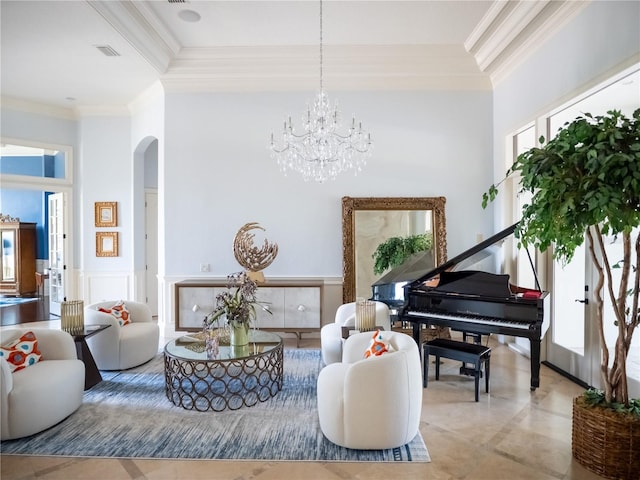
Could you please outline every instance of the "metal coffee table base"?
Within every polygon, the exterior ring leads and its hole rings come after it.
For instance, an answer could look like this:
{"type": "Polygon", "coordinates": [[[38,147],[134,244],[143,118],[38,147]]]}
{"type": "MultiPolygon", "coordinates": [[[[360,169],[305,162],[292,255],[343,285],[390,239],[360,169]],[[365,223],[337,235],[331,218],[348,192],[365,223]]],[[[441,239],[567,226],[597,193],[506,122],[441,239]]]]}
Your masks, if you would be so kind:
{"type": "Polygon", "coordinates": [[[189,410],[210,411],[236,410],[243,407],[249,407],[273,397],[283,388],[283,345],[281,344],[269,351],[241,358],[221,360],[190,360],[165,353],[165,371],[166,393],[169,400],[176,405],[189,410]]]}

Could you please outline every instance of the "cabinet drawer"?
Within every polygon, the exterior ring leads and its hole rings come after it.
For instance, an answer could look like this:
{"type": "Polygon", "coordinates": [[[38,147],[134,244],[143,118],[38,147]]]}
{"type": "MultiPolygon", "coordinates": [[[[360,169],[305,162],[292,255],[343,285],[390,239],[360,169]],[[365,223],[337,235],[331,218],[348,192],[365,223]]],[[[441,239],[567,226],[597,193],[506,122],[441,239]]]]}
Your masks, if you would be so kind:
{"type": "Polygon", "coordinates": [[[214,310],[215,302],[215,296],[219,293],[225,290],[225,288],[217,287],[184,287],[178,289],[178,300],[176,312],[177,313],[176,326],[176,330],[187,329],[192,331],[202,329],[204,317],[214,310]],[[193,311],[195,306],[197,306],[197,310],[193,311]]]}
{"type": "Polygon", "coordinates": [[[273,287],[259,287],[257,293],[258,301],[264,304],[264,309],[257,306],[256,308],[257,328],[280,328],[284,327],[284,289],[273,287]],[[267,308],[269,312],[265,311],[267,308]]]}
{"type": "Polygon", "coordinates": [[[291,287],[286,289],[284,297],[284,326],[287,328],[320,328],[320,288],[316,287],[291,287]]]}

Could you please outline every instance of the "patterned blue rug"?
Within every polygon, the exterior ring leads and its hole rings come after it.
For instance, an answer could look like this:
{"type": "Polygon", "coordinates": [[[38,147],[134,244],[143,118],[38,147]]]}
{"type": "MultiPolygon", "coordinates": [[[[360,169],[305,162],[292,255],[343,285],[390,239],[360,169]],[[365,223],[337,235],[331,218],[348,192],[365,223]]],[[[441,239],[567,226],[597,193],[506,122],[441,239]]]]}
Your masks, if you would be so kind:
{"type": "Polygon", "coordinates": [[[48,430],[27,438],[1,442],[0,449],[3,454],[46,455],[105,457],[229,459],[247,460],[364,461],[390,462],[395,461],[430,462],[430,457],[420,433],[409,444],[397,449],[367,451],[346,449],[333,444],[324,437],[319,427],[316,398],[317,375],[322,367],[319,350],[301,349],[285,349],[283,389],[275,397],[255,406],[234,411],[212,412],[188,411],[173,405],[165,396],[162,354],[141,367],[121,372],[103,372],[103,381],[85,393],[83,405],[66,420],[48,430]]]}
{"type": "Polygon", "coordinates": [[[19,304],[24,303],[36,301],[39,299],[35,298],[30,298],[10,297],[0,297],[0,308],[19,304]]]}

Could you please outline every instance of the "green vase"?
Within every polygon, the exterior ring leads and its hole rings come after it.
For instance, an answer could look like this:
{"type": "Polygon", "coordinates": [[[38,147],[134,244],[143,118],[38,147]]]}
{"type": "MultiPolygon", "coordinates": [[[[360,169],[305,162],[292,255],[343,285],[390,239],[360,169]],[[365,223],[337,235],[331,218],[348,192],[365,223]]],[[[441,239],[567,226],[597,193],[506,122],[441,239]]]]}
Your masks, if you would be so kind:
{"type": "Polygon", "coordinates": [[[249,341],[248,337],[249,333],[249,326],[248,322],[231,322],[230,329],[230,346],[244,346],[248,345],[249,341]]]}

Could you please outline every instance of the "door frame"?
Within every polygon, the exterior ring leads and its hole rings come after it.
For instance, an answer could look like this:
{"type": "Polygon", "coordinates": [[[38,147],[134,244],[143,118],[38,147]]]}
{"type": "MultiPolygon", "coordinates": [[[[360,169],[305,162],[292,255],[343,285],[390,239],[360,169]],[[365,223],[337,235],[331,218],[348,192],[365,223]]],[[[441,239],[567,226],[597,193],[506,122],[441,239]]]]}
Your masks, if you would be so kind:
{"type": "Polygon", "coordinates": [[[63,193],[65,197],[65,211],[67,235],[66,252],[65,289],[64,293],[66,297],[77,296],[77,281],[75,273],[74,254],[74,218],[73,214],[74,208],[73,181],[73,147],[66,145],[47,143],[2,136],[0,141],[4,143],[64,152],[64,166],[65,178],[38,177],[25,175],[3,174],[0,183],[0,188],[58,193],[63,193]]]}
{"type": "MultiPolygon", "coordinates": [[[[61,282],[63,297],[62,301],[66,301],[69,290],[67,286],[72,275],[69,275],[69,259],[72,255],[73,251],[71,247],[72,235],[69,234],[69,225],[68,220],[70,216],[68,196],[65,192],[55,192],[47,197],[47,202],[49,206],[49,213],[46,218],[51,219],[51,211],[50,207],[51,201],[51,197],[55,195],[60,195],[62,203],[62,233],[63,237],[62,248],[62,278],[61,282]]],[[[51,293],[52,284],[53,284],[51,277],[49,279],[49,313],[60,317],[61,302],[54,302],[51,293]],[[52,308],[54,303],[59,303],[60,307],[52,308]]],[[[51,221],[48,222],[47,236],[51,240],[51,221]]],[[[49,243],[49,270],[51,267],[51,243],[49,243]]]]}

